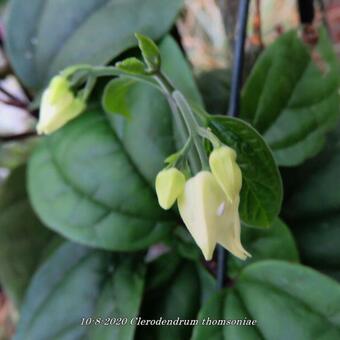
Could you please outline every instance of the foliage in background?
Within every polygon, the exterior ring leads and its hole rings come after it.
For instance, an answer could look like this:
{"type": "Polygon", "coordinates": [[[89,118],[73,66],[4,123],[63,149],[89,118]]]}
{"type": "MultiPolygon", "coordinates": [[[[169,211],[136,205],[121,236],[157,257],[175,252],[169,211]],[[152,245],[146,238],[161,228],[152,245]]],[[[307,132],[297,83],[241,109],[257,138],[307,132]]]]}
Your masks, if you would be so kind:
{"type": "MultiPolygon", "coordinates": [[[[229,287],[216,293],[213,273],[206,266],[191,237],[183,227],[176,210],[165,212],[159,208],[154,190],[154,179],[166,156],[174,152],[181,144],[167,101],[151,86],[122,78],[99,84],[88,111],[51,136],[40,139],[26,167],[16,168],[1,189],[0,206],[0,282],[20,309],[16,339],[124,339],[204,339],[212,337],[223,339],[310,339],[317,333],[321,338],[334,340],[340,337],[340,285],[318,271],[336,275],[339,271],[339,194],[336,188],[338,169],[339,129],[327,135],[335,127],[339,114],[339,66],[325,30],[321,30],[319,44],[314,50],[305,46],[295,30],[284,34],[265,50],[257,61],[243,88],[241,116],[246,121],[211,115],[206,122],[224,143],[236,149],[244,180],[241,194],[242,242],[254,257],[245,262],[228,257],[229,287]],[[258,319],[257,327],[138,327],[129,324],[123,327],[96,325],[80,326],[83,318],[130,317],[188,319],[209,317],[213,319],[258,319]],[[286,193],[281,221],[277,216],[282,202],[282,184],[276,164],[292,168],[283,170],[286,193]],[[103,86],[105,95],[100,103],[103,86]]],[[[201,78],[199,92],[190,68],[176,41],[168,34],[182,6],[182,1],[150,0],[146,1],[80,0],[70,2],[63,16],[64,2],[12,0],[6,28],[6,51],[17,76],[38,96],[51,76],[67,66],[84,62],[95,65],[123,59],[122,53],[139,57],[134,36],[136,30],[158,40],[162,57],[162,69],[195,107],[205,104],[210,113],[221,113],[228,100],[227,84],[221,85],[221,91],[211,92],[211,78],[201,78]]]]}

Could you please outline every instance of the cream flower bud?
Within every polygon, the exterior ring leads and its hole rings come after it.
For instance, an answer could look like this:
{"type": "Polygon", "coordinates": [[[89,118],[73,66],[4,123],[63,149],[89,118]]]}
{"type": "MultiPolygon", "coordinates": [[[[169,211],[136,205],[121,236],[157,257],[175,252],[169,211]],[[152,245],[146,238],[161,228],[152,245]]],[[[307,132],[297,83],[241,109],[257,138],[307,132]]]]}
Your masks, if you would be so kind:
{"type": "Polygon", "coordinates": [[[235,197],[233,204],[228,200],[224,192],[211,172],[205,171],[200,171],[197,175],[186,182],[184,192],[178,199],[178,205],[180,214],[186,226],[197,244],[201,249],[206,260],[211,260],[217,242],[233,254],[243,260],[251,255],[245,251],[241,244],[240,237],[240,222],[238,210],[239,196],[235,197]]]}
{"type": "Polygon", "coordinates": [[[80,99],[75,97],[70,88],[68,80],[62,76],[57,76],[52,79],[48,88],[44,92],[42,96],[39,121],[37,127],[37,132],[40,134],[49,134],[60,128],[68,122],[78,116],[85,108],[85,102],[80,99]]]}
{"type": "Polygon", "coordinates": [[[209,158],[209,163],[212,173],[223,190],[230,202],[234,202],[235,198],[239,193],[241,189],[242,183],[242,176],[241,171],[236,161],[236,152],[231,148],[224,145],[212,151],[209,158]]]}
{"type": "Polygon", "coordinates": [[[166,210],[171,208],[177,199],[182,193],[184,189],[185,182],[185,178],[184,174],[175,168],[169,168],[171,169],[166,169],[159,172],[156,178],[156,183],[155,183],[158,200],[159,204],[162,208],[166,210]]]}

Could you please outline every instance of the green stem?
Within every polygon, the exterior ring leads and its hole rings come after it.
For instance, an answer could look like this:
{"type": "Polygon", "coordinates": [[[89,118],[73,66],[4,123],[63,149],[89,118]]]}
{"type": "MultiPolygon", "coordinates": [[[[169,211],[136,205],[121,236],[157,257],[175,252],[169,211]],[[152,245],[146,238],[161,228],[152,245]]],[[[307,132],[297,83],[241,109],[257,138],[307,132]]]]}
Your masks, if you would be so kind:
{"type": "Polygon", "coordinates": [[[97,77],[118,76],[122,76],[140,81],[144,82],[150,85],[155,87],[159,90],[158,84],[149,76],[139,75],[130,73],[113,66],[100,66],[82,65],[78,65],[80,66],[75,66],[65,70],[65,71],[61,73],[65,76],[70,77],[71,75],[75,76],[76,73],[80,72],[84,72],[88,74],[88,76],[97,77]]]}
{"type": "Polygon", "coordinates": [[[201,128],[197,121],[195,116],[192,111],[189,105],[184,97],[179,91],[175,90],[172,95],[176,103],[184,118],[188,127],[192,134],[193,141],[198,153],[201,162],[202,168],[207,169],[209,168],[208,161],[206,153],[202,139],[199,135],[198,132],[201,128]]]}
{"type": "Polygon", "coordinates": [[[90,76],[87,80],[85,87],[82,94],[82,99],[86,102],[89,97],[91,94],[93,90],[96,83],[96,78],[92,76],[90,76]]]}
{"type": "MultiPolygon", "coordinates": [[[[178,109],[175,101],[172,95],[174,89],[170,83],[167,79],[163,74],[160,73],[154,76],[154,77],[160,86],[164,95],[165,95],[168,101],[169,105],[174,117],[175,123],[177,127],[179,133],[179,137],[182,145],[186,145],[185,144],[188,138],[192,138],[191,132],[186,125],[184,120],[178,109]]],[[[189,162],[191,166],[193,173],[198,173],[201,169],[201,165],[200,160],[196,151],[194,150],[188,154],[189,162]]]]}

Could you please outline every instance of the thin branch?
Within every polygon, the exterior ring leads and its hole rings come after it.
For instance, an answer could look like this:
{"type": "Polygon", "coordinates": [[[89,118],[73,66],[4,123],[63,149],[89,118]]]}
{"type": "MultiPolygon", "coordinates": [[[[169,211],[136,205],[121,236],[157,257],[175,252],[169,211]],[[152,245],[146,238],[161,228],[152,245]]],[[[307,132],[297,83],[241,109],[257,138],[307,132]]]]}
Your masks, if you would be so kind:
{"type": "Polygon", "coordinates": [[[0,141],[5,142],[7,142],[21,140],[37,136],[36,132],[30,131],[32,132],[28,132],[14,135],[1,136],[0,134],[0,141]]]}
{"type": "Polygon", "coordinates": [[[26,103],[21,99],[14,95],[3,87],[3,86],[0,85],[0,92],[1,92],[13,101],[21,104],[22,105],[27,106],[27,103],[26,103]]]}
{"type": "Polygon", "coordinates": [[[12,100],[0,99],[0,103],[6,104],[7,105],[16,107],[21,108],[26,110],[27,109],[27,105],[21,102],[16,102],[18,101],[12,100]]]}

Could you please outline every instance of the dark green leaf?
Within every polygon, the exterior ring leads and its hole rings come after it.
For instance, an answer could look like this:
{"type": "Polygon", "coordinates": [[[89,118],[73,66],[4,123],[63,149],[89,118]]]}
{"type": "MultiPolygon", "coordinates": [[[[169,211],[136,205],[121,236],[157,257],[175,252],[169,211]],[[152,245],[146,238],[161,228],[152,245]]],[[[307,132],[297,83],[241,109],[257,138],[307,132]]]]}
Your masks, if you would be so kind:
{"type": "Polygon", "coordinates": [[[168,76],[174,85],[174,87],[182,92],[185,97],[189,100],[202,105],[203,102],[201,97],[197,86],[194,80],[192,72],[190,66],[181,51],[174,39],[168,36],[161,42],[160,49],[162,60],[162,69],[164,73],[168,76]]]}
{"type": "Polygon", "coordinates": [[[26,187],[26,167],[16,168],[1,189],[0,200],[0,281],[10,298],[18,305],[21,303],[25,290],[34,271],[42,259],[44,250],[51,240],[53,235],[47,228],[43,226],[34,213],[27,198],[26,187]]]}
{"type": "Polygon", "coordinates": [[[237,161],[242,171],[243,182],[241,191],[240,210],[241,219],[248,224],[260,227],[269,227],[277,216],[280,211],[282,199],[282,185],[280,175],[270,150],[262,138],[253,128],[243,121],[238,119],[228,117],[214,116],[209,119],[209,125],[212,130],[223,143],[233,148],[237,153],[237,161]]]}
{"type": "Polygon", "coordinates": [[[37,0],[12,0],[7,26],[7,53],[16,72],[28,87],[41,88],[51,76],[68,66],[81,63],[96,65],[106,63],[127,49],[138,44],[133,33],[138,32],[148,35],[153,39],[158,39],[169,29],[177,14],[183,4],[183,0],[143,0],[126,0],[122,1],[110,0],[75,0],[70,2],[37,0]]]}
{"type": "MultiPolygon", "coordinates": [[[[146,294],[143,304],[141,317],[145,319],[157,319],[161,318],[174,320],[178,318],[181,320],[195,319],[198,311],[200,300],[200,284],[198,275],[194,264],[186,261],[180,264],[176,271],[168,281],[158,289],[146,294]]],[[[137,339],[150,340],[158,339],[161,340],[173,339],[184,340],[190,337],[192,327],[183,325],[181,326],[151,326],[139,327],[137,330],[137,339]]]]}
{"type": "Polygon", "coordinates": [[[108,253],[96,251],[70,243],[66,243],[55,252],[43,265],[35,275],[29,288],[21,313],[16,336],[16,340],[44,340],[48,339],[69,340],[78,340],[86,338],[96,340],[114,339],[121,340],[133,339],[135,327],[128,322],[125,326],[104,325],[106,318],[126,318],[130,319],[138,315],[144,284],[144,264],[128,257],[112,257],[108,253]],[[92,318],[93,324],[86,326],[81,324],[83,318],[92,318]],[[101,318],[101,324],[94,325],[97,318],[101,318]]]}
{"type": "Polygon", "coordinates": [[[228,262],[229,275],[236,276],[240,271],[244,267],[260,260],[271,259],[283,260],[291,262],[299,262],[299,257],[296,244],[289,229],[280,219],[276,219],[270,229],[263,229],[243,227],[241,233],[242,243],[245,249],[253,256],[245,261],[240,260],[233,256],[228,256],[229,264],[228,262]]]}
{"type": "Polygon", "coordinates": [[[222,115],[226,113],[228,109],[229,102],[230,86],[230,79],[231,73],[229,69],[224,69],[214,69],[209,71],[203,72],[198,76],[197,81],[200,91],[202,95],[207,112],[211,114],[218,114],[222,115]]]}
{"type": "Polygon", "coordinates": [[[182,261],[180,257],[175,253],[170,251],[160,256],[156,259],[149,263],[147,270],[147,275],[146,286],[145,288],[147,292],[153,290],[158,289],[163,286],[169,281],[171,280],[180,266],[182,261]]]}
{"type": "Polygon", "coordinates": [[[201,304],[203,303],[211,297],[216,291],[217,286],[217,282],[216,279],[212,273],[205,268],[202,264],[198,262],[196,266],[197,272],[199,277],[201,293],[201,304]]]}
{"type": "Polygon", "coordinates": [[[256,326],[206,326],[200,325],[195,328],[192,340],[220,339],[233,340],[245,339],[249,340],[266,339],[284,340],[289,339],[293,340],[312,339],[340,339],[340,285],[334,281],[306,267],[279,261],[262,261],[245,268],[234,287],[226,289],[216,294],[202,309],[199,316],[201,324],[203,319],[226,320],[256,320],[256,326]]]}
{"type": "Polygon", "coordinates": [[[154,122],[152,129],[153,133],[148,140],[140,140],[147,135],[144,129],[149,120],[144,116],[144,125],[139,127],[139,135],[134,135],[135,141],[149,153],[141,155],[136,151],[131,153],[131,148],[110,126],[108,121],[101,112],[86,112],[57,133],[45,139],[30,159],[29,174],[29,188],[31,200],[36,211],[46,225],[73,240],[97,247],[114,250],[132,250],[144,248],[164,237],[170,230],[172,223],[170,217],[158,206],[153,187],[154,176],[161,163],[162,155],[169,146],[168,139],[163,143],[156,143],[157,137],[165,126],[154,122]],[[155,154],[149,152],[148,146],[154,147],[155,154]]]}
{"type": "MultiPolygon", "coordinates": [[[[109,121],[99,112],[91,112],[80,117],[55,134],[45,140],[30,162],[30,189],[32,201],[36,210],[47,225],[73,240],[95,246],[115,250],[130,250],[144,248],[166,236],[173,225],[172,218],[159,207],[153,188],[156,174],[164,165],[164,159],[174,151],[175,141],[173,135],[171,114],[166,100],[156,89],[141,83],[133,86],[127,91],[126,106],[130,119],[116,115],[109,115],[109,121]]],[[[173,71],[171,74],[191,98],[199,98],[192,76],[172,38],[166,38],[160,49],[170,51],[163,57],[165,69],[173,71]]]]}
{"type": "Polygon", "coordinates": [[[314,159],[294,171],[291,181],[292,192],[285,206],[285,216],[289,222],[293,227],[293,231],[297,239],[303,261],[322,270],[339,270],[340,252],[340,214],[339,210],[340,202],[340,194],[337,184],[339,182],[340,164],[340,124],[337,129],[330,135],[325,150],[314,159]]]}
{"type": "Polygon", "coordinates": [[[258,60],[244,87],[241,110],[241,117],[247,119],[262,133],[274,152],[274,156],[280,165],[289,166],[297,165],[319,152],[323,145],[325,132],[331,128],[339,115],[339,67],[326,32],[321,29],[320,36],[320,42],[317,50],[320,56],[318,64],[311,59],[311,55],[298,36],[297,31],[291,31],[281,36],[278,40],[265,50],[258,60]]]}
{"type": "Polygon", "coordinates": [[[160,56],[160,52],[157,46],[154,42],[153,40],[146,36],[138,33],[136,33],[136,37],[138,41],[138,44],[143,56],[143,58],[145,62],[148,66],[150,71],[155,71],[159,70],[161,61],[160,56]]]}

